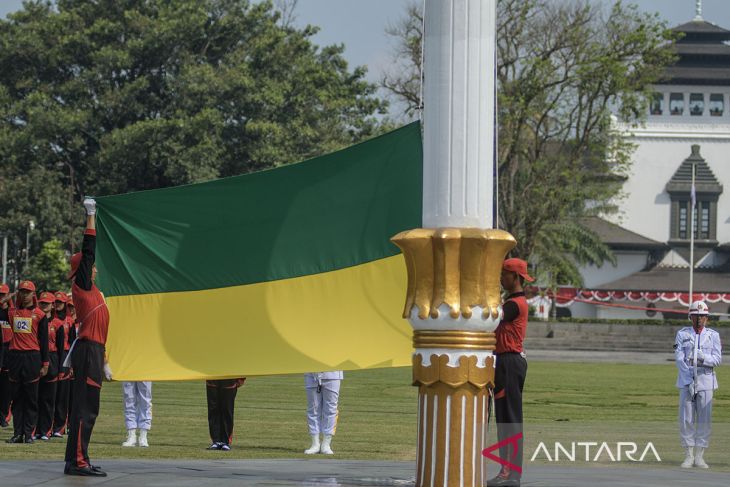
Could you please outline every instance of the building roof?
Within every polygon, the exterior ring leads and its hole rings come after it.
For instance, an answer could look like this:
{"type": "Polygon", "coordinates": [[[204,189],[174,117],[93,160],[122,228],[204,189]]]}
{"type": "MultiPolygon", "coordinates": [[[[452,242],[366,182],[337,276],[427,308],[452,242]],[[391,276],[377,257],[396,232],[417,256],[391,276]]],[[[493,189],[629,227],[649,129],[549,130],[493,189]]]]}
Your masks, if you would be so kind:
{"type": "MultiPolygon", "coordinates": [[[[689,284],[689,269],[679,269],[658,266],[650,270],[637,272],[626,277],[595,287],[599,290],[630,291],[675,292],[687,292],[689,284]]],[[[699,269],[694,269],[694,292],[713,293],[730,293],[730,273],[725,269],[716,269],[711,270],[699,269]]]]}
{"type": "Polygon", "coordinates": [[[717,179],[709,166],[700,154],[700,146],[695,144],[691,146],[691,154],[681,164],[668,183],[666,188],[669,193],[675,193],[679,192],[686,193],[690,192],[692,180],[692,166],[694,165],[696,169],[695,174],[696,193],[708,193],[717,194],[722,193],[722,186],[717,179]]]}
{"type": "Polygon", "coordinates": [[[695,40],[730,40],[730,31],[705,20],[693,20],[672,28],[672,30],[685,34],[682,41],[687,42],[691,42],[695,40]]]}
{"type": "Polygon", "coordinates": [[[672,31],[681,34],[674,47],[678,59],[674,65],[667,67],[663,77],[663,83],[670,84],[715,85],[725,86],[730,85],[730,47],[723,42],[730,40],[730,31],[709,22],[697,19],[675,27],[672,31]]]}
{"type": "Polygon", "coordinates": [[[661,249],[668,248],[666,244],[648,238],[603,219],[598,217],[588,217],[581,221],[582,225],[597,234],[605,244],[614,249],[626,249],[644,250],[661,249]]]}

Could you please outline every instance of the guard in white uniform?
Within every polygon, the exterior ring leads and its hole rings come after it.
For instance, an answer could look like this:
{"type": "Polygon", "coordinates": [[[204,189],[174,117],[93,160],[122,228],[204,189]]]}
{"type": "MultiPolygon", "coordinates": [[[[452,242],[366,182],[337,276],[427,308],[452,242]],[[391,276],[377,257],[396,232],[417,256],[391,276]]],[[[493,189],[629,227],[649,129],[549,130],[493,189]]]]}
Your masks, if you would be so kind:
{"type": "Polygon", "coordinates": [[[141,447],[149,447],[147,435],[151,428],[152,416],[152,382],[146,381],[139,381],[137,382],[123,382],[122,388],[123,392],[125,422],[128,433],[127,440],[121,445],[125,447],[133,447],[138,444],[141,447]],[[139,442],[137,443],[136,433],[138,428],[139,430],[139,442]]]}
{"type": "Polygon", "coordinates": [[[686,451],[686,457],[681,466],[685,468],[697,467],[709,468],[703,457],[704,451],[708,448],[710,440],[713,391],[719,387],[714,368],[720,365],[722,356],[720,336],[716,331],[706,327],[710,308],[702,301],[695,301],[690,305],[689,316],[692,326],[683,328],[677,332],[674,346],[675,360],[678,370],[678,377],[676,385],[680,390],[679,413],[679,422],[681,445],[686,451]]]}
{"type": "Polygon", "coordinates": [[[309,432],[312,439],[312,443],[309,449],[305,450],[305,454],[313,454],[317,453],[332,454],[331,441],[336,429],[338,414],[338,403],[340,383],[343,378],[343,371],[311,373],[305,374],[305,384],[308,404],[307,415],[309,432]],[[324,436],[320,444],[320,432],[324,436]]]}

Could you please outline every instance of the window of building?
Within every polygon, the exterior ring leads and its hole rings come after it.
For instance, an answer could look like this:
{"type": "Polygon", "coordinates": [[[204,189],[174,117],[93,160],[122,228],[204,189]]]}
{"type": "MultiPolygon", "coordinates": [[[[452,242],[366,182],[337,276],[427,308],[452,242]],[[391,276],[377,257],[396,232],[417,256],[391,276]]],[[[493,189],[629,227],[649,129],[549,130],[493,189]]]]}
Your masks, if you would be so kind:
{"type": "MultiPolygon", "coordinates": [[[[710,239],[710,217],[711,205],[709,201],[697,201],[695,209],[694,234],[694,239],[710,239]]],[[[678,235],[678,239],[690,239],[688,231],[690,224],[690,215],[691,201],[687,200],[678,201],[679,208],[678,235]]]]}
{"type": "Polygon", "coordinates": [[[669,107],[671,115],[682,115],[684,111],[684,97],[682,93],[671,93],[670,98],[669,107]]]}
{"type": "Polygon", "coordinates": [[[711,94],[709,102],[709,112],[711,116],[722,116],[724,112],[724,94],[711,94]]]}
{"type": "Polygon", "coordinates": [[[650,107],[650,111],[651,115],[662,115],[664,109],[663,105],[664,99],[664,95],[661,93],[654,93],[651,100],[650,107]]]}
{"type": "Polygon", "coordinates": [[[704,95],[700,93],[690,93],[689,108],[691,116],[701,116],[704,111],[704,95]]]}

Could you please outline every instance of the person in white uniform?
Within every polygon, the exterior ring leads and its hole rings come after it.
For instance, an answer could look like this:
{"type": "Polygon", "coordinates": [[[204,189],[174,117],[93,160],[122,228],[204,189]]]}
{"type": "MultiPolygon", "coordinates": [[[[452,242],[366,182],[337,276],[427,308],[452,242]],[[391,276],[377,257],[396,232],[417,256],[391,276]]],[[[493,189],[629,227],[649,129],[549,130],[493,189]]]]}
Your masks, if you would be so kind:
{"type": "Polygon", "coordinates": [[[675,360],[678,370],[678,378],[676,384],[680,391],[679,412],[679,425],[681,446],[686,450],[686,457],[680,467],[684,468],[698,467],[709,468],[702,455],[708,447],[711,433],[711,424],[713,391],[719,387],[714,368],[720,365],[722,357],[720,336],[716,331],[706,327],[709,315],[709,308],[704,301],[695,301],[690,305],[689,316],[692,326],[682,328],[677,332],[674,346],[675,360]]]}
{"type": "Polygon", "coordinates": [[[152,416],[152,383],[147,381],[140,381],[136,382],[123,382],[122,388],[123,392],[125,422],[128,434],[127,440],[121,445],[125,447],[132,447],[136,446],[145,447],[149,446],[147,434],[151,428],[152,416]],[[139,441],[137,441],[137,430],[139,430],[139,441]]]}
{"type": "Polygon", "coordinates": [[[320,453],[330,455],[334,453],[331,448],[331,442],[336,430],[338,414],[338,403],[340,384],[343,377],[343,371],[309,373],[305,374],[305,384],[308,404],[307,411],[308,428],[312,443],[309,449],[305,450],[305,454],[313,454],[320,453]],[[320,434],[324,435],[320,443],[320,434]]]}

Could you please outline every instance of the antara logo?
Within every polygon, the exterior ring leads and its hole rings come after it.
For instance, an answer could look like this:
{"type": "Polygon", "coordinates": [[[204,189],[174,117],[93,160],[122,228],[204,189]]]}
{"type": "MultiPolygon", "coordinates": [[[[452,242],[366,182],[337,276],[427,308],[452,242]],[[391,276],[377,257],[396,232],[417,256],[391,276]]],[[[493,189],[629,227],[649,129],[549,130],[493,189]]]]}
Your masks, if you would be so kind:
{"type": "Polygon", "coordinates": [[[519,442],[523,437],[523,433],[519,433],[486,448],[482,451],[482,455],[520,474],[522,473],[522,468],[514,464],[507,460],[493,454],[492,453],[493,451],[498,450],[502,447],[512,444],[514,448],[510,449],[513,453],[512,458],[513,461],[516,456],[519,448],[519,442]]]}
{"type": "MultiPolygon", "coordinates": [[[[639,447],[636,442],[617,442],[614,449],[606,442],[571,442],[568,447],[559,442],[555,442],[552,455],[550,450],[544,442],[540,442],[530,459],[531,463],[542,456],[550,462],[555,462],[563,460],[573,462],[585,460],[587,462],[599,462],[602,458],[606,458],[613,462],[629,461],[642,463],[650,453],[658,463],[662,461],[652,442],[647,443],[640,456],[636,457],[639,447]],[[577,454],[586,453],[582,457],[577,454]]],[[[516,458],[519,447],[519,443],[523,438],[523,434],[519,433],[486,448],[482,451],[482,455],[515,472],[522,473],[522,468],[510,461],[516,458]],[[512,458],[505,460],[492,452],[508,445],[514,446],[507,450],[512,452],[512,458]]]]}
{"type": "Polygon", "coordinates": [[[565,460],[574,462],[581,458],[576,455],[583,449],[585,453],[584,460],[587,462],[598,462],[603,456],[613,462],[622,462],[625,456],[627,461],[638,462],[643,462],[646,457],[650,452],[658,463],[662,461],[657,451],[651,442],[647,443],[638,460],[635,456],[639,448],[635,442],[617,442],[614,449],[606,442],[571,442],[569,449],[559,442],[555,442],[553,451],[554,455],[550,456],[550,451],[544,443],[540,442],[530,460],[534,461],[542,452],[547,460],[551,462],[561,461],[561,453],[565,460]],[[592,448],[595,448],[595,455],[591,455],[592,448]]]}

